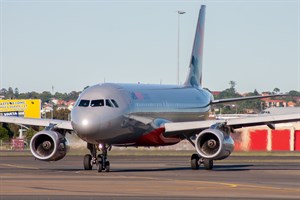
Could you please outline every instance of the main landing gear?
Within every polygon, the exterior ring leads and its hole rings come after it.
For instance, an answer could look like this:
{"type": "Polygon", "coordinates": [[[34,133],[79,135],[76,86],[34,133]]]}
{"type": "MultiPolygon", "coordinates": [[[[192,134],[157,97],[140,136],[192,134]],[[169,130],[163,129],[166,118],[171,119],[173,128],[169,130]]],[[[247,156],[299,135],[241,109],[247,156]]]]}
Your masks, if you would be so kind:
{"type": "Polygon", "coordinates": [[[94,144],[87,143],[87,147],[90,151],[91,154],[86,154],[84,157],[83,161],[84,169],[87,170],[92,170],[94,164],[95,165],[97,166],[97,171],[100,172],[104,171],[109,172],[110,170],[110,164],[108,160],[107,159],[107,153],[111,148],[111,146],[109,145],[105,145],[99,144],[101,145],[97,146],[94,144]],[[100,150],[101,152],[97,157],[97,150],[100,150]]]}
{"type": "Polygon", "coordinates": [[[191,157],[191,168],[194,170],[198,170],[201,164],[203,164],[204,168],[207,170],[212,170],[213,168],[213,160],[202,158],[197,154],[193,154],[191,157]]]}
{"type": "MultiPolygon", "coordinates": [[[[199,154],[195,154],[197,153],[193,154],[192,153],[191,160],[191,166],[192,170],[197,170],[199,169],[201,164],[203,164],[204,168],[207,170],[212,170],[213,168],[213,160],[209,159],[206,159],[199,156],[199,154]]],[[[187,140],[195,147],[195,143],[193,142],[191,138],[184,135],[187,140]]]]}

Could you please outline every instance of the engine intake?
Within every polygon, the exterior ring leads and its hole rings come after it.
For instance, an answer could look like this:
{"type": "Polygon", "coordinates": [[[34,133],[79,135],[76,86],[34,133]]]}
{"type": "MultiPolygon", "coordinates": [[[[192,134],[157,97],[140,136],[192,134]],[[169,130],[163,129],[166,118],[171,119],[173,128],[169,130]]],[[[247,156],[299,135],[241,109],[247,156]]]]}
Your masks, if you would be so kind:
{"type": "Polygon", "coordinates": [[[207,159],[218,160],[223,159],[227,157],[232,153],[234,146],[234,142],[232,138],[230,136],[225,130],[221,130],[219,127],[215,126],[208,129],[204,130],[197,135],[196,142],[195,146],[196,146],[197,153],[202,157],[207,159]]]}
{"type": "Polygon", "coordinates": [[[56,161],[62,159],[67,153],[69,149],[69,144],[65,137],[61,134],[55,131],[53,131],[43,130],[34,135],[30,142],[30,148],[31,152],[35,158],[36,158],[43,161],[56,161]]]}

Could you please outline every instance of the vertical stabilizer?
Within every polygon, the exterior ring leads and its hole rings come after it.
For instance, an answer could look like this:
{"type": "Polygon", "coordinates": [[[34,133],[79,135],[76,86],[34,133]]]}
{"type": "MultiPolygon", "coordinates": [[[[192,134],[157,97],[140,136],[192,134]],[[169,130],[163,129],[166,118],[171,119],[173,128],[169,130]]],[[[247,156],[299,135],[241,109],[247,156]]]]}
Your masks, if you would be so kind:
{"type": "Polygon", "coordinates": [[[205,21],[205,12],[206,6],[202,5],[200,10],[199,13],[196,31],[194,41],[193,47],[190,64],[189,69],[190,67],[189,73],[186,80],[183,86],[201,87],[202,81],[202,70],[203,50],[204,33],[205,21]]]}

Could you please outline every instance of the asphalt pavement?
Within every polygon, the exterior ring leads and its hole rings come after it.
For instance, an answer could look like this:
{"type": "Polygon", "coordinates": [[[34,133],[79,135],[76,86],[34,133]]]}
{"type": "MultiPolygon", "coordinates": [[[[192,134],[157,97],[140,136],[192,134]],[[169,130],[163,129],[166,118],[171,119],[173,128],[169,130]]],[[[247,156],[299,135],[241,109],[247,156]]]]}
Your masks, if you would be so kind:
{"type": "Polygon", "coordinates": [[[89,171],[83,170],[82,162],[84,156],[66,156],[63,160],[55,162],[44,162],[36,160],[30,156],[0,156],[0,199],[18,200],[45,199],[49,200],[58,199],[124,199],[300,199],[300,156],[234,156],[222,161],[216,161],[214,169],[210,171],[204,169],[190,170],[190,158],[186,156],[110,156],[111,172],[104,172],[98,173],[96,169],[89,171]]]}

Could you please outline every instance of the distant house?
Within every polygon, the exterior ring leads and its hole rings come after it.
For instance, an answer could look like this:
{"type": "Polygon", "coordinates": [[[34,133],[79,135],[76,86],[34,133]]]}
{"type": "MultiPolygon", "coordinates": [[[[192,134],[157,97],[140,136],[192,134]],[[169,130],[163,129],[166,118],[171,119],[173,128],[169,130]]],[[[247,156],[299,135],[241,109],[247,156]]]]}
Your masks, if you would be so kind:
{"type": "Polygon", "coordinates": [[[294,102],[290,101],[286,104],[288,104],[288,107],[295,107],[297,104],[294,102]]]}
{"type": "Polygon", "coordinates": [[[294,99],[298,102],[300,102],[300,97],[295,97],[292,99],[294,99]]]}
{"type": "Polygon", "coordinates": [[[62,100],[58,100],[57,105],[59,106],[63,105],[67,105],[66,101],[62,100]]]}
{"type": "Polygon", "coordinates": [[[286,101],[284,100],[275,100],[269,99],[265,99],[263,100],[265,105],[267,108],[274,107],[287,107],[288,105],[286,101]]]}
{"type": "Polygon", "coordinates": [[[57,104],[59,100],[54,98],[50,101],[55,105],[57,105],[57,104]]]}
{"type": "Polygon", "coordinates": [[[267,96],[271,95],[271,92],[262,92],[261,96],[267,96]]]}
{"type": "Polygon", "coordinates": [[[245,113],[248,114],[256,114],[255,110],[253,109],[244,109],[245,113]]]}
{"type": "Polygon", "coordinates": [[[67,109],[69,108],[65,105],[59,105],[58,107],[57,105],[57,110],[62,110],[67,109]]]}
{"type": "Polygon", "coordinates": [[[71,100],[66,103],[67,108],[71,111],[73,108],[76,102],[77,101],[71,100]]]}
{"type": "Polygon", "coordinates": [[[67,106],[74,105],[76,101],[72,100],[71,100],[67,102],[66,103],[67,106]]]}
{"type": "Polygon", "coordinates": [[[44,103],[46,104],[44,105],[43,106],[41,111],[44,115],[44,113],[48,113],[53,111],[53,108],[51,104],[44,103]]]}
{"type": "Polygon", "coordinates": [[[221,91],[212,91],[211,93],[215,96],[220,95],[221,91]]]}
{"type": "Polygon", "coordinates": [[[57,106],[57,110],[66,109],[70,110],[70,112],[73,108],[76,102],[76,101],[73,100],[67,101],[56,99],[52,99],[52,103],[57,106]]]}

